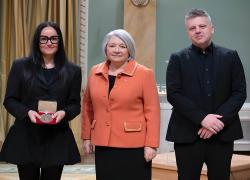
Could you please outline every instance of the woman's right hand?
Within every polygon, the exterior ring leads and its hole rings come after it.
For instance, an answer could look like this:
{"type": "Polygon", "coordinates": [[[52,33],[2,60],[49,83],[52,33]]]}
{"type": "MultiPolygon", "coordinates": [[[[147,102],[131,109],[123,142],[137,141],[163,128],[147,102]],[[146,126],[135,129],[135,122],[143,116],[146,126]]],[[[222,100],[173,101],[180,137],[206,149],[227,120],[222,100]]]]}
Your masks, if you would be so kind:
{"type": "Polygon", "coordinates": [[[39,119],[41,118],[39,114],[35,111],[31,110],[29,110],[28,113],[28,115],[32,123],[36,123],[36,118],[40,118],[39,119]]]}
{"type": "Polygon", "coordinates": [[[91,140],[85,140],[84,139],[83,144],[84,153],[88,155],[89,154],[93,152],[93,145],[91,144],[91,140]]]}

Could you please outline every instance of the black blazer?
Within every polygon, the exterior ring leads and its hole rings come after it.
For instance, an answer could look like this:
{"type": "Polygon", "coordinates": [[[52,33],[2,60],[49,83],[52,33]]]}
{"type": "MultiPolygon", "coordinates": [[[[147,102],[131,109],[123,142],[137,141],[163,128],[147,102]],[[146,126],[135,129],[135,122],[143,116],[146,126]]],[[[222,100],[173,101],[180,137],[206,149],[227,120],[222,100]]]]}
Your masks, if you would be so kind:
{"type": "Polygon", "coordinates": [[[41,69],[38,72],[35,76],[31,76],[31,74],[27,73],[27,69],[32,69],[31,61],[27,58],[25,58],[14,61],[11,70],[9,74],[6,93],[4,101],[4,105],[8,112],[14,116],[15,120],[14,124],[9,131],[3,145],[0,156],[0,160],[6,161],[15,164],[34,163],[41,167],[46,167],[59,164],[73,164],[80,161],[80,155],[72,132],[69,126],[68,122],[78,115],[80,111],[81,71],[80,67],[68,62],[63,66],[64,72],[68,74],[63,79],[57,71],[48,83],[41,69]],[[48,100],[57,101],[57,110],[64,110],[66,113],[62,121],[55,125],[38,125],[31,122],[27,114],[30,109],[37,111],[39,100],[48,100]]]}
{"type": "MultiPolygon", "coordinates": [[[[171,55],[166,74],[167,94],[167,99],[173,107],[173,109],[167,131],[166,140],[181,143],[187,143],[192,142],[199,138],[197,134],[201,126],[201,122],[208,113],[205,109],[204,106],[203,94],[201,86],[201,71],[194,67],[199,67],[195,65],[196,61],[192,57],[192,46],[189,47],[171,55]]],[[[236,51],[213,45],[214,69],[213,79],[215,80],[214,86],[213,105],[213,113],[218,114],[223,116],[222,120],[225,126],[223,130],[216,135],[220,139],[224,141],[232,141],[243,137],[242,130],[238,113],[244,103],[246,96],[246,85],[243,67],[239,57],[236,51]]]]}
{"type": "Polygon", "coordinates": [[[66,115],[63,121],[71,121],[74,117],[80,113],[80,100],[81,78],[81,72],[80,67],[76,66],[71,63],[67,63],[64,68],[68,70],[64,72],[67,73],[67,79],[59,79],[59,76],[54,76],[50,82],[47,82],[41,70],[38,72],[36,77],[32,77],[26,79],[24,69],[27,68],[29,63],[27,59],[23,59],[14,61],[8,78],[8,81],[4,104],[8,112],[12,114],[16,119],[16,121],[22,121],[27,114],[30,109],[37,111],[38,105],[38,100],[53,100],[57,101],[57,110],[66,110],[66,115]],[[31,84],[32,78],[33,78],[33,84],[31,84]]]}

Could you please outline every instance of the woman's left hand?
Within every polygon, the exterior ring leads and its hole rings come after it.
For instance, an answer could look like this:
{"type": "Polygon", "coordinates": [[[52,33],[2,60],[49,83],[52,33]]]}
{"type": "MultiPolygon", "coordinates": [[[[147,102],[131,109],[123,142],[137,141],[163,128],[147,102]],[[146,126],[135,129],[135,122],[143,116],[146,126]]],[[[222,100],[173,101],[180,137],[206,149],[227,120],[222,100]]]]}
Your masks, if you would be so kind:
{"type": "Polygon", "coordinates": [[[144,157],[147,162],[151,161],[156,155],[156,148],[148,147],[144,147],[144,157]]]}
{"type": "Polygon", "coordinates": [[[58,111],[52,115],[52,118],[56,118],[56,123],[59,123],[65,116],[65,111],[61,110],[59,111],[58,111]]]}

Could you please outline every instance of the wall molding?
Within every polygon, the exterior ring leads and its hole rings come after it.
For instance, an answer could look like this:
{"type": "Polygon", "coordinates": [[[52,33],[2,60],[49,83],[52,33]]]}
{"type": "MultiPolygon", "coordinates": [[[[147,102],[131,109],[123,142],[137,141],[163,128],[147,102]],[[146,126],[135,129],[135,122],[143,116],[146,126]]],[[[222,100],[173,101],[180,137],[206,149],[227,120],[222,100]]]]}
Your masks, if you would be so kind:
{"type": "Polygon", "coordinates": [[[89,0],[79,0],[79,27],[80,31],[79,36],[79,55],[80,65],[82,69],[82,76],[83,74],[82,82],[82,86],[85,86],[87,78],[88,60],[87,62],[88,52],[88,16],[89,0]]]}

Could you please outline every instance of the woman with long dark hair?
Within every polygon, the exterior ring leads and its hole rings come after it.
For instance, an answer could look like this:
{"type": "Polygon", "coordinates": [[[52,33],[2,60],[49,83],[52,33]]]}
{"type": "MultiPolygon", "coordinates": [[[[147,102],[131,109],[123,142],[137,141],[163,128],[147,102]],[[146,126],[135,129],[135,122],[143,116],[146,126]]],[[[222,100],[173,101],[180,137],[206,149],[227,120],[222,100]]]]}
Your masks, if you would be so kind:
{"type": "Polygon", "coordinates": [[[69,62],[65,53],[63,39],[61,31],[58,25],[52,22],[43,22],[37,26],[33,39],[30,56],[23,58],[14,61],[9,74],[4,104],[7,111],[15,117],[15,121],[8,133],[1,151],[0,159],[9,163],[16,164],[18,169],[20,180],[59,180],[61,177],[63,166],[67,164],[74,164],[80,161],[80,155],[72,132],[69,126],[69,122],[80,113],[81,68],[69,62]],[[55,107],[55,112],[40,112],[39,108],[40,104],[49,109],[48,105],[55,107]]]}

